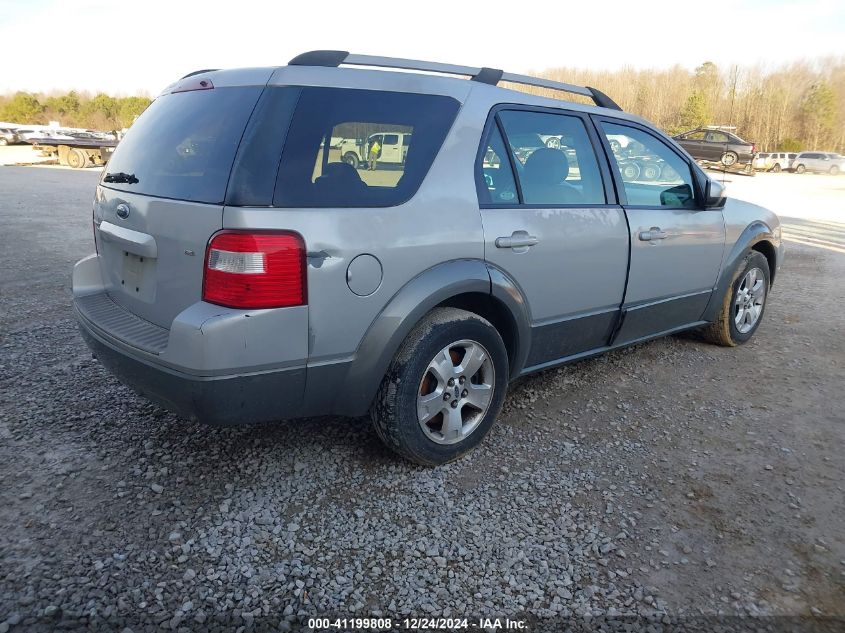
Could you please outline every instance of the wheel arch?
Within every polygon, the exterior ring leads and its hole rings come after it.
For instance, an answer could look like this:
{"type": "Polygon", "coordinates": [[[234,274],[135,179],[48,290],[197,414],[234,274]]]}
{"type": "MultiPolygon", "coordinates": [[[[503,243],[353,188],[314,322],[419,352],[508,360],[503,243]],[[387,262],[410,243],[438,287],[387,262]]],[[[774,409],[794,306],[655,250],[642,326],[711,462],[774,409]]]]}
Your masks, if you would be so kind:
{"type": "Polygon", "coordinates": [[[485,318],[498,329],[508,351],[511,376],[515,376],[524,363],[530,342],[530,322],[525,301],[520,290],[505,274],[478,259],[466,259],[441,263],[423,272],[403,286],[388,302],[369,327],[336,390],[332,410],[336,414],[357,417],[367,413],[389,365],[400,346],[416,324],[435,308],[447,306],[469,310],[485,318]]]}
{"type": "Polygon", "coordinates": [[[770,270],[770,283],[773,283],[776,272],[778,252],[775,246],[776,240],[771,228],[762,221],[755,221],[746,227],[734,244],[725,260],[716,285],[703,315],[702,320],[713,322],[717,317],[724,295],[731,283],[738,264],[748,250],[758,251],[766,257],[770,270]]]}
{"type": "Polygon", "coordinates": [[[777,266],[777,252],[773,243],[767,239],[763,238],[751,245],[751,249],[761,253],[766,257],[769,266],[770,278],[770,284],[771,286],[774,282],[777,266]]]}

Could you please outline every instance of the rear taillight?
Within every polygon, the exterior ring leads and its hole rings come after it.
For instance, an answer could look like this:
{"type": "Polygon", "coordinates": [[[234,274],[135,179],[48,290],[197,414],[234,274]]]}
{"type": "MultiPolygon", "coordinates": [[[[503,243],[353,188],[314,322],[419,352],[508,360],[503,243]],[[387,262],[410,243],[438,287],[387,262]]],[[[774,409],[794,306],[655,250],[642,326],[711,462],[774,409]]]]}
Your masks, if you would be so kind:
{"type": "Polygon", "coordinates": [[[203,300],[228,307],[244,309],[276,308],[306,304],[305,247],[300,235],[284,232],[255,232],[225,231],[214,236],[207,247],[203,285],[203,300]]]}

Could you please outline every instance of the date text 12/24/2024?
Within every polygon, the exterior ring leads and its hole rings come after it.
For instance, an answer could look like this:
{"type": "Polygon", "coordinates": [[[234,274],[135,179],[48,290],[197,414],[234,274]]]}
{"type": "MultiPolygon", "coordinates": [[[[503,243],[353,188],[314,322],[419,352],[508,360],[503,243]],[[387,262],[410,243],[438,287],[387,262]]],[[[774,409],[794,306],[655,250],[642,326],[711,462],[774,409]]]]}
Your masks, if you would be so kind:
{"type": "Polygon", "coordinates": [[[408,618],[397,620],[390,618],[308,618],[308,628],[315,631],[324,630],[368,630],[380,631],[396,629],[401,630],[420,630],[424,631],[433,630],[478,630],[490,632],[512,630],[527,630],[525,621],[506,618],[480,618],[472,620],[468,618],[408,618]]]}

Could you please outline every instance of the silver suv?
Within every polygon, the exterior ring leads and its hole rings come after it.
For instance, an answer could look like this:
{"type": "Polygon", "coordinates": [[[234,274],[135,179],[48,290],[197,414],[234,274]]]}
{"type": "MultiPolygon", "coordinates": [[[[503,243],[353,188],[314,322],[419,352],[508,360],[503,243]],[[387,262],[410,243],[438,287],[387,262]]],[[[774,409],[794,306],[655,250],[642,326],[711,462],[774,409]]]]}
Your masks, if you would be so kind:
{"type": "Polygon", "coordinates": [[[599,90],[479,68],[320,51],[299,55],[285,67],[197,72],[168,87],[136,122],[116,150],[96,190],[93,213],[96,253],[76,263],[73,278],[74,305],[84,337],[101,361],[138,392],[183,416],[220,425],[329,414],[359,416],[370,413],[377,433],[394,450],[416,462],[432,465],[455,459],[482,441],[500,411],[509,382],[520,376],[682,330],[700,328],[708,339],[729,347],[749,340],[761,322],[768,291],[782,258],[780,225],[774,213],[745,202],[730,200],[679,145],[639,117],[627,114],[599,90]],[[503,80],[588,96],[596,106],[529,95],[496,86],[503,80]],[[409,140],[403,159],[388,159],[388,134],[409,140]],[[343,160],[344,139],[367,152],[352,164],[343,160]],[[423,71],[418,73],[348,67],[357,65],[423,71]]]}
{"type": "Polygon", "coordinates": [[[800,174],[808,172],[828,173],[832,175],[837,175],[842,172],[845,172],[845,157],[835,153],[823,152],[802,152],[797,155],[792,163],[792,168],[795,172],[800,174]]]}

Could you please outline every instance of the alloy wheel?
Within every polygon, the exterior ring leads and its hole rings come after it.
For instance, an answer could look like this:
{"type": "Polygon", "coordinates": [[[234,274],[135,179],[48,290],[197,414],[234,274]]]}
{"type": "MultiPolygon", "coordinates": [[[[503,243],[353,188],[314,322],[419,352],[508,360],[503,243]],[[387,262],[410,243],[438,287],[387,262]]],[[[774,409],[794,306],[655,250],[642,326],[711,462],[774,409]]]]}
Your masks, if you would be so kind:
{"type": "Polygon", "coordinates": [[[495,368],[490,354],[480,343],[470,340],[461,340],[448,345],[438,352],[428,365],[420,383],[417,399],[418,423],[427,437],[438,444],[453,444],[463,440],[476,430],[485,416],[492,400],[495,382],[495,368]]]}
{"type": "Polygon", "coordinates": [[[752,330],[758,321],[763,310],[767,290],[765,276],[760,268],[752,268],[745,275],[737,291],[734,304],[734,321],[736,328],[741,334],[745,334],[752,330]]]}

